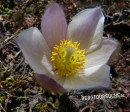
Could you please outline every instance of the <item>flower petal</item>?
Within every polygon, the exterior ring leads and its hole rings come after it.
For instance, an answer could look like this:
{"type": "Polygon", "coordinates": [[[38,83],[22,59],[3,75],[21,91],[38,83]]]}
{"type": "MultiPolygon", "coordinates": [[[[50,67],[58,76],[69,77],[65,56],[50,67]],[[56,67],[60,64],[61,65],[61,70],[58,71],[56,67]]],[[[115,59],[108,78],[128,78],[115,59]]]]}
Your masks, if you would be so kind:
{"type": "Polygon", "coordinates": [[[65,89],[59,84],[54,80],[46,75],[42,74],[35,74],[35,78],[37,81],[38,82],[39,82],[41,86],[48,90],[55,92],[53,93],[65,92],[65,89]]]}
{"type": "Polygon", "coordinates": [[[100,47],[98,49],[91,53],[87,55],[86,54],[86,58],[85,62],[84,67],[87,68],[101,64],[107,64],[108,61],[112,54],[118,49],[119,45],[119,43],[115,40],[109,39],[105,39],[107,40],[103,40],[100,47]]]}
{"type": "Polygon", "coordinates": [[[21,32],[16,40],[17,43],[22,51],[23,54],[25,58],[28,62],[31,67],[33,68],[36,73],[48,73],[48,69],[47,68],[48,66],[46,65],[48,61],[48,58],[46,57],[50,57],[51,53],[51,52],[44,39],[41,33],[37,28],[33,27],[30,28],[21,32]],[[42,63],[43,57],[45,61],[46,58],[46,64],[44,65],[43,61],[42,63]]]}
{"type": "Polygon", "coordinates": [[[89,89],[98,88],[96,89],[104,88],[108,88],[110,85],[110,75],[109,77],[110,67],[107,65],[98,65],[93,67],[92,67],[84,69],[85,70],[81,70],[77,73],[70,77],[67,77],[63,85],[64,88],[67,89],[89,89]]]}
{"type": "Polygon", "coordinates": [[[89,53],[93,51],[99,47],[101,43],[102,38],[104,29],[104,22],[105,18],[102,12],[100,18],[96,27],[96,29],[94,33],[94,35],[92,39],[92,42],[88,50],[85,51],[88,53],[89,53]]]}
{"type": "Polygon", "coordinates": [[[51,50],[53,46],[54,47],[57,43],[66,38],[67,29],[67,25],[63,10],[62,9],[58,4],[55,3],[51,5],[46,11],[42,18],[41,28],[42,32],[42,33],[44,37],[47,42],[48,45],[51,50]]]}
{"type": "Polygon", "coordinates": [[[96,8],[86,9],[80,12],[73,18],[68,27],[68,34],[70,38],[72,38],[73,41],[79,41],[81,43],[80,46],[81,49],[88,49],[92,44],[90,51],[95,49],[101,42],[101,40],[103,32],[104,17],[102,13],[101,8],[97,7],[99,8],[96,8]]]}

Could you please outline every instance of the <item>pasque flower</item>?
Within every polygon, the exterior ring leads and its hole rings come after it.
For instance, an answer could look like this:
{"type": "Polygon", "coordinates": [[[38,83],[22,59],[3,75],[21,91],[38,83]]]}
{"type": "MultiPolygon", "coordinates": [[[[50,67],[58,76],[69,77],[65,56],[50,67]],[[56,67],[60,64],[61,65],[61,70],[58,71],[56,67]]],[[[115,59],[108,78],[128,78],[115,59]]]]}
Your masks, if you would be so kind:
{"type": "Polygon", "coordinates": [[[57,3],[53,3],[45,12],[42,18],[41,27],[41,33],[35,26],[21,32],[16,40],[25,58],[36,74],[35,75],[36,80],[44,87],[55,92],[61,92],[66,90],[64,89],[87,89],[108,88],[110,84],[110,67],[107,62],[114,58],[114,56],[120,44],[116,41],[111,39],[105,39],[107,40],[102,39],[103,34],[104,20],[104,16],[102,12],[100,7],[94,8],[86,9],[80,12],[75,16],[73,18],[67,27],[67,25],[63,10],[57,3]]]}

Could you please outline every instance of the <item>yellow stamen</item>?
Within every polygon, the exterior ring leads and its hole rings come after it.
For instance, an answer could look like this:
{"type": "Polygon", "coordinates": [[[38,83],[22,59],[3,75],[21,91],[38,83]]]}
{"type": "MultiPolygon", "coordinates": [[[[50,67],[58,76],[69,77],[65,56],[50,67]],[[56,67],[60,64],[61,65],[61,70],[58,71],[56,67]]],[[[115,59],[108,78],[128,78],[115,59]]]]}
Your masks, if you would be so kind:
{"type": "Polygon", "coordinates": [[[72,39],[70,40],[69,38],[68,40],[64,40],[62,41],[61,39],[61,43],[57,44],[54,48],[53,46],[53,50],[51,58],[52,63],[54,71],[55,71],[55,73],[62,77],[64,76],[68,76],[72,75],[77,72],[77,71],[79,68],[83,68],[83,64],[85,63],[85,49],[81,50],[78,48],[80,44],[81,43],[76,42],[72,43],[72,39]]]}

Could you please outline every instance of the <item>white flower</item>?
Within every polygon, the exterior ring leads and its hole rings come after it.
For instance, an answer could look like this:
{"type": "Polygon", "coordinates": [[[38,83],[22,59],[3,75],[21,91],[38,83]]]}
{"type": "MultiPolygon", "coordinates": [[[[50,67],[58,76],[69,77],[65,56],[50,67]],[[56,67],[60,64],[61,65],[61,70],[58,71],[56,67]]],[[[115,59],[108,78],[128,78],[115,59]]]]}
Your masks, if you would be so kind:
{"type": "Polygon", "coordinates": [[[104,20],[104,16],[100,8],[94,8],[86,9],[78,13],[67,26],[66,20],[64,16],[64,12],[58,4],[54,3],[47,9],[42,19],[41,28],[42,34],[37,28],[33,27],[28,29],[21,32],[16,40],[25,58],[29,64],[36,73],[35,76],[37,81],[44,87],[55,92],[60,92],[66,89],[83,89],[104,88],[108,88],[110,84],[110,68],[107,64],[111,57],[117,49],[119,45],[117,41],[109,39],[103,40],[102,38],[103,34],[104,20]]]}

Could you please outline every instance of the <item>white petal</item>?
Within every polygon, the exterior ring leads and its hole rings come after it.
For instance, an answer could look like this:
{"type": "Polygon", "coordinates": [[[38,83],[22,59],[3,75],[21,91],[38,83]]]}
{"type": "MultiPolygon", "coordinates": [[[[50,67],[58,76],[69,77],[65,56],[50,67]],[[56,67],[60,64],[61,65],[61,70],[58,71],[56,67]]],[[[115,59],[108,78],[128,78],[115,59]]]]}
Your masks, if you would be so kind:
{"type": "Polygon", "coordinates": [[[80,43],[80,49],[90,49],[86,51],[88,52],[88,51],[90,52],[98,47],[101,42],[102,35],[103,33],[104,17],[102,13],[101,8],[97,7],[99,8],[96,8],[86,9],[80,12],[73,18],[68,27],[68,34],[70,38],[72,38],[73,41],[79,41],[80,43]]]}
{"type": "Polygon", "coordinates": [[[117,41],[109,39],[105,39],[107,40],[103,40],[100,47],[98,49],[91,53],[87,55],[86,56],[86,60],[84,61],[86,61],[84,65],[85,68],[87,68],[101,64],[107,64],[108,61],[111,56],[117,49],[119,45],[119,43],[117,41]]]}
{"type": "Polygon", "coordinates": [[[17,43],[22,51],[23,54],[25,58],[36,73],[43,74],[48,74],[48,70],[52,69],[51,68],[51,67],[48,60],[49,60],[50,54],[51,53],[49,48],[48,47],[48,46],[41,33],[37,28],[33,27],[30,28],[21,32],[16,40],[17,43]],[[43,64],[43,58],[45,62],[43,64]],[[44,64],[45,63],[47,64],[44,64]]]}
{"type": "Polygon", "coordinates": [[[96,27],[96,29],[94,33],[94,35],[92,39],[92,42],[89,48],[86,52],[88,53],[93,51],[98,48],[101,43],[102,38],[104,29],[104,22],[105,18],[103,14],[102,12],[100,18],[96,27]]]}
{"type": "Polygon", "coordinates": [[[99,65],[89,68],[87,68],[83,70],[81,70],[77,73],[70,77],[68,77],[66,78],[64,83],[63,86],[66,89],[93,89],[108,88],[110,85],[110,75],[109,77],[110,67],[107,65],[99,65]]]}

